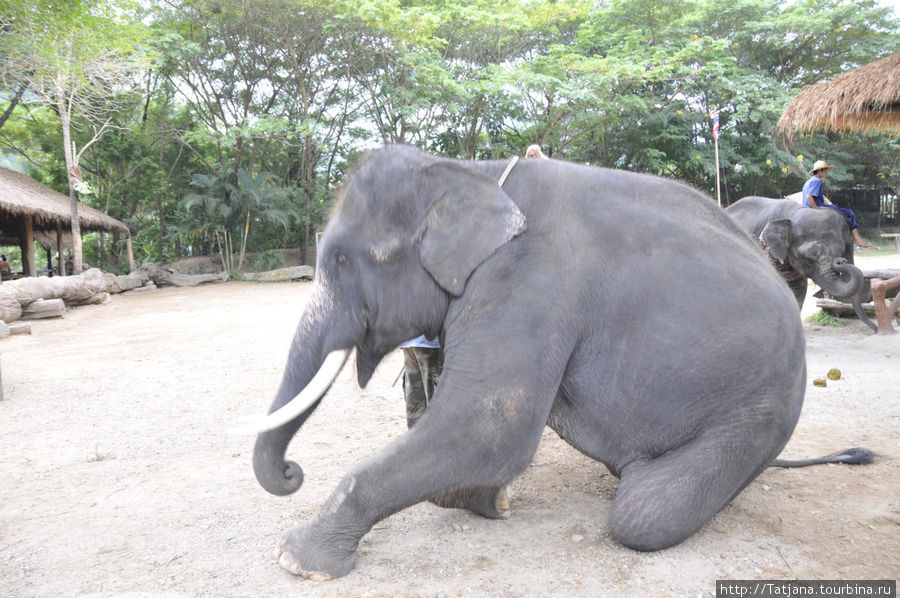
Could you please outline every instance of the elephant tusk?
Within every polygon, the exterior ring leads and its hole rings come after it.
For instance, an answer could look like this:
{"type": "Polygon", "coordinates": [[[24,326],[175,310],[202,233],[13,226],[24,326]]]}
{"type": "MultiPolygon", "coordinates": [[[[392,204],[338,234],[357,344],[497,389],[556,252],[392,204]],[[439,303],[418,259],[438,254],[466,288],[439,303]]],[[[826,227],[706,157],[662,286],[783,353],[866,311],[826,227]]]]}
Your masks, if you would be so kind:
{"type": "Polygon", "coordinates": [[[275,429],[291,421],[302,413],[323,396],[337,377],[343,366],[349,356],[351,349],[335,350],[328,354],[318,371],[309,383],[293,399],[277,410],[267,415],[255,416],[228,430],[228,435],[254,435],[275,429]]]}

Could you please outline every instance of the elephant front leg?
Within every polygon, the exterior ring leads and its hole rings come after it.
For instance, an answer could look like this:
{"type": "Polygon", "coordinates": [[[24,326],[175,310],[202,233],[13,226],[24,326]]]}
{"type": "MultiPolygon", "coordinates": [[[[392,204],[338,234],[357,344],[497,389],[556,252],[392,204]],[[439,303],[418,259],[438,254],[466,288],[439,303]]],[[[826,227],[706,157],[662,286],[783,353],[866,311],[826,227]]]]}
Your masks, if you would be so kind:
{"type": "Polygon", "coordinates": [[[441,395],[440,386],[436,398],[413,428],[345,477],[315,516],[308,522],[287,532],[280,541],[277,552],[280,564],[293,573],[312,579],[326,579],[343,575],[351,570],[359,541],[377,522],[400,510],[431,498],[442,506],[465,508],[489,517],[504,517],[508,511],[504,486],[526,468],[538,444],[549,406],[524,396],[523,391],[495,390],[462,405],[441,395]]]}
{"type": "Polygon", "coordinates": [[[359,515],[347,502],[355,484],[353,476],[346,476],[313,519],[284,533],[275,549],[275,556],[281,566],[296,575],[316,581],[322,581],[345,575],[353,568],[359,541],[371,526],[367,526],[363,523],[353,524],[359,521],[359,515]]]}
{"type": "MultiPolygon", "coordinates": [[[[443,352],[441,348],[411,347],[403,349],[404,359],[404,371],[403,386],[408,428],[412,428],[424,413],[433,397],[443,369],[443,352]]],[[[510,513],[508,495],[505,486],[482,488],[465,488],[448,491],[430,498],[430,502],[444,508],[464,509],[490,519],[508,519],[510,513]]]]}

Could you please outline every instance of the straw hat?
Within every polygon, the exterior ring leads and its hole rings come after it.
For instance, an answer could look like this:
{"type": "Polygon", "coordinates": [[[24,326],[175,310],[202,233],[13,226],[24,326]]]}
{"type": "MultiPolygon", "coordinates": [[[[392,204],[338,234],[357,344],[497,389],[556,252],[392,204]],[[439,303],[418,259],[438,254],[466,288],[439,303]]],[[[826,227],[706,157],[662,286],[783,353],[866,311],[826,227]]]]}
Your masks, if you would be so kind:
{"type": "Polygon", "coordinates": [[[809,173],[810,175],[814,175],[818,171],[824,169],[833,169],[835,166],[828,165],[826,161],[822,160],[817,160],[813,165],[813,166],[809,173]]]}

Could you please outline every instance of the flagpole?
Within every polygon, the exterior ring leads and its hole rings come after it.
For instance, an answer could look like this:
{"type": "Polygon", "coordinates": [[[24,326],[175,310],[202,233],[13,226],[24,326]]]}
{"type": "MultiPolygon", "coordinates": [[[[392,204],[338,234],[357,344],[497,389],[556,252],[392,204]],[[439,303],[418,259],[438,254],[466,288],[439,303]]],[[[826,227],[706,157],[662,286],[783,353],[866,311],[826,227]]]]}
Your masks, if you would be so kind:
{"type": "Polygon", "coordinates": [[[718,145],[719,131],[719,125],[718,110],[713,112],[714,123],[713,126],[713,133],[715,148],[715,158],[716,180],[716,192],[718,205],[721,209],[720,175],[719,174],[719,149],[718,145]]]}
{"type": "Polygon", "coordinates": [[[716,172],[716,186],[717,202],[719,207],[721,207],[721,194],[720,190],[719,169],[719,159],[718,138],[715,141],[715,150],[716,172]]]}

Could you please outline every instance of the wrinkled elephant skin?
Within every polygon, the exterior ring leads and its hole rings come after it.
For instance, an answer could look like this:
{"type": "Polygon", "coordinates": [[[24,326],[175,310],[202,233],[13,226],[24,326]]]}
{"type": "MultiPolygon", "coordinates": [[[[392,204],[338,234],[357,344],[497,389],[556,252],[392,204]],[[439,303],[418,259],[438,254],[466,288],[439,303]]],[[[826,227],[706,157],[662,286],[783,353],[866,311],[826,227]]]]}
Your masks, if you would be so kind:
{"type": "Polygon", "coordinates": [[[862,309],[858,295],[864,281],[863,273],[853,264],[853,240],[847,220],[836,210],[805,208],[790,200],[759,197],[746,197],[734,203],[725,210],[743,229],[767,251],[773,265],[793,292],[799,307],[803,306],[807,291],[807,278],[811,279],[826,292],[839,299],[852,303],[861,320],[875,330],[875,326],[862,309]]]}
{"type": "MultiPolygon", "coordinates": [[[[414,427],[346,475],[313,519],[285,534],[276,551],[282,566],[299,575],[317,579],[344,575],[352,568],[359,539],[384,517],[427,499],[492,517],[506,516],[504,487],[528,466],[546,424],[580,451],[607,465],[621,480],[610,518],[611,531],[621,543],[639,550],[663,549],[690,537],[774,460],[790,437],[800,413],[806,379],[803,335],[794,299],[756,245],[708,197],[672,180],[551,160],[523,160],[513,168],[501,189],[497,183],[509,161],[467,162],[441,159],[404,146],[389,146],[372,153],[350,177],[320,244],[313,292],[294,337],[282,382],[269,411],[274,412],[297,396],[332,351],[355,348],[358,380],[364,387],[379,361],[402,342],[420,335],[439,336],[445,351],[442,377],[430,405],[414,427]]],[[[302,470],[284,458],[289,441],[318,404],[317,400],[288,423],[258,435],[253,461],[257,478],[267,490],[284,495],[301,486],[302,470]]]]}

